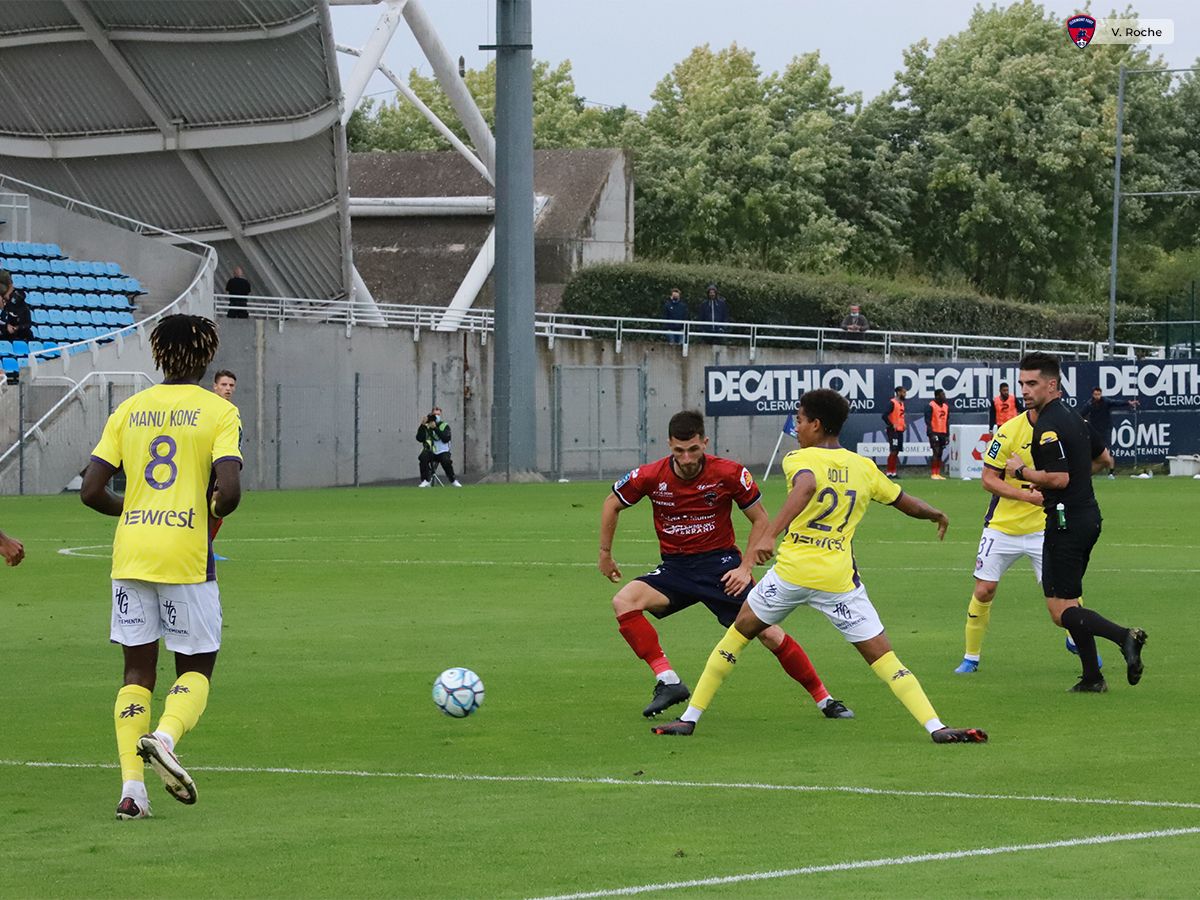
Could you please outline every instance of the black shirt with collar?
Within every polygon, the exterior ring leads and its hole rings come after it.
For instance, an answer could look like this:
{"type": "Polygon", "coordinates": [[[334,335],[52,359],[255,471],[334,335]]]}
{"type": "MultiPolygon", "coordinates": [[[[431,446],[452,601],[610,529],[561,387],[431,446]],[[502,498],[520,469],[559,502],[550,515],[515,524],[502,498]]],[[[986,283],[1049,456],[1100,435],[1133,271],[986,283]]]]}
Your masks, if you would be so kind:
{"type": "Polygon", "coordinates": [[[1063,503],[1069,515],[1072,510],[1100,512],[1092,484],[1092,461],[1103,453],[1105,448],[1102,439],[1075,411],[1065,405],[1059,397],[1047,403],[1038,413],[1033,432],[1031,451],[1035,469],[1047,472],[1068,473],[1069,481],[1066,487],[1060,490],[1040,488],[1048,515],[1052,513],[1058,503],[1063,503]]]}

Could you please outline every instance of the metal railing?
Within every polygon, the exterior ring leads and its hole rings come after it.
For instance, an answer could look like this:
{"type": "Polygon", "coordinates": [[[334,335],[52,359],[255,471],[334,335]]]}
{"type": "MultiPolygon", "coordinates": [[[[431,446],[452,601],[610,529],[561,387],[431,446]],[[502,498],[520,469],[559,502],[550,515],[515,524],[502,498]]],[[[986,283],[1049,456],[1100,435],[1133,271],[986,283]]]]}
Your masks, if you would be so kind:
{"type": "MultiPolygon", "coordinates": [[[[821,362],[827,353],[862,354],[888,362],[895,356],[943,356],[952,361],[963,359],[1018,359],[1031,350],[1049,352],[1068,360],[1094,360],[1106,357],[1105,345],[1093,342],[992,335],[968,335],[921,332],[877,331],[855,334],[836,328],[745,323],[720,323],[721,332],[714,332],[712,323],[684,321],[677,330],[661,319],[598,316],[540,312],[535,314],[535,332],[552,347],[557,340],[613,340],[618,354],[625,340],[652,340],[677,345],[685,357],[693,343],[748,347],[751,362],[760,347],[788,347],[812,351],[821,362]]],[[[309,321],[351,326],[367,324],[357,321],[352,301],[224,295],[216,294],[216,314],[227,315],[233,308],[249,317],[279,321],[309,321]]],[[[452,330],[483,333],[484,337],[494,330],[494,310],[478,309],[450,312],[444,307],[377,303],[384,326],[411,329],[415,341],[422,331],[452,330]]],[[[1118,356],[1152,356],[1162,352],[1161,346],[1125,343],[1117,345],[1118,356]]]]}
{"type": "Polygon", "coordinates": [[[114,212],[13,177],[0,173],[0,189],[17,186],[26,194],[40,195],[52,203],[69,211],[77,211],[96,219],[113,224],[140,235],[167,238],[174,244],[187,244],[200,258],[200,264],[188,285],[181,294],[165,306],[131,326],[122,326],[94,337],[30,353],[28,359],[31,367],[62,355],[69,357],[85,350],[97,351],[99,344],[120,339],[133,333],[143,333],[146,325],[174,312],[201,289],[201,282],[209,270],[216,271],[217,253],[210,245],[186,236],[114,212]]]}

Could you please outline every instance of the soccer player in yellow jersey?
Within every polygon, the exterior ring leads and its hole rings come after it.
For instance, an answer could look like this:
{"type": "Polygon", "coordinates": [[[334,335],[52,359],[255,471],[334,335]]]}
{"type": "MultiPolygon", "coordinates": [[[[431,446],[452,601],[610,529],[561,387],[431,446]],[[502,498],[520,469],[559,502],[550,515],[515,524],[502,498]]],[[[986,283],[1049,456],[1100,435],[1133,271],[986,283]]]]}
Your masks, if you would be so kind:
{"type": "Polygon", "coordinates": [[[823,612],[937,743],[983,743],[988,737],[982,729],[953,729],[942,724],[915,676],[899,662],[863,584],[854,561],[852,542],[857,527],[872,500],[891,505],[911,517],[936,522],[940,540],[949,524],[946,515],[888,480],[872,461],[839,446],[838,435],[849,414],[849,402],[835,391],[823,389],[806,392],[801,398],[795,424],[801,449],[788,454],[782,463],[790,494],[768,530],[746,553],[760,564],[775,554],[774,539],[785,531],[777,562],[751,591],[735,621],[713,651],[688,708],[679,720],[651,729],[658,734],[689,735],[749,641],[770,625],[779,623],[799,605],[809,605],[823,612]]]}
{"type": "Polygon", "coordinates": [[[963,660],[954,671],[959,674],[972,674],[978,670],[983,639],[989,622],[991,606],[1000,578],[1021,556],[1029,559],[1038,583],[1041,583],[1043,541],[1045,520],[1042,495],[1028,483],[1007,475],[1004,466],[1010,455],[1017,455],[1032,469],[1031,445],[1035,412],[1027,410],[1003,423],[993,437],[985,453],[982,481],[984,489],[993,494],[984,519],[984,526],[974,569],[975,588],[968,607],[963,660]]]}
{"type": "Polygon", "coordinates": [[[196,784],[174,755],[176,744],[197,722],[206,705],[210,681],[220,645],[222,617],[208,527],[209,516],[227,517],[240,504],[240,417],[235,406],[198,384],[218,347],[216,324],[200,316],[173,315],[162,319],[151,335],[151,350],[165,381],[128,399],[110,416],[83,480],[80,499],[91,508],[118,519],[113,547],[111,641],[123,646],[124,679],[113,710],[123,783],[116,818],[125,820],[149,817],[151,811],[144,781],[144,766],[148,761],[172,796],[186,804],[196,803],[196,784]],[[158,727],[150,731],[152,692],[155,686],[160,637],[175,655],[176,680],[167,694],[158,727]],[[126,492],[120,497],[107,488],[112,475],[122,467],[126,475],[126,492]]]}

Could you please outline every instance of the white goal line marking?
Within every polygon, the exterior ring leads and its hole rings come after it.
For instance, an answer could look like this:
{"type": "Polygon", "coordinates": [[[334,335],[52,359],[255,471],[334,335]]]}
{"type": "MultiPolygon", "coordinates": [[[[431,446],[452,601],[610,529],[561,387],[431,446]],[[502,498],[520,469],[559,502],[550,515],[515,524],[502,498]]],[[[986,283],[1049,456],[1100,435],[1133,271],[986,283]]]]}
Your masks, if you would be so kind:
{"type": "MultiPolygon", "coordinates": [[[[745,782],[717,782],[576,776],[492,775],[478,774],[402,772],[281,767],[205,766],[189,766],[190,771],[244,774],[268,774],[339,777],[427,780],[433,781],[625,786],[716,789],[808,793],[840,793],[866,796],[957,799],[964,800],[1028,802],[1127,807],[1198,810],[1200,802],[1178,801],[1134,800],[1044,795],[1016,795],[927,790],[881,789],[868,787],[829,785],[803,785],[745,782]]],[[[81,763],[0,759],[0,766],[57,769],[116,769],[118,765],[109,763],[81,763]]]]}
{"type": "Polygon", "coordinates": [[[649,884],[613,889],[547,896],[538,900],[583,900],[589,898],[624,896],[652,892],[770,880],[822,873],[849,871],[1026,852],[1156,839],[1200,834],[1200,826],[1116,834],[1110,834],[1037,843],[1033,843],[862,860],[830,864],[682,881],[649,884]]]}

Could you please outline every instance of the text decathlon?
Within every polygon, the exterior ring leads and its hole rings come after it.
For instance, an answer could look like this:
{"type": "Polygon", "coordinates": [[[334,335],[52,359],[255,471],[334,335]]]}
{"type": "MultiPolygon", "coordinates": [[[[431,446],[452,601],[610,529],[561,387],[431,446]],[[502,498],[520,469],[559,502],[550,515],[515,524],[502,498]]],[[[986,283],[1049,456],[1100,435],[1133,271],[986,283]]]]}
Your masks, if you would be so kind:
{"type": "Polygon", "coordinates": [[[860,370],[778,367],[757,367],[740,369],[708,370],[708,398],[710,402],[755,402],[760,409],[790,409],[804,392],[821,388],[834,390],[849,398],[869,398],[874,396],[874,373],[871,369],[860,370]]]}
{"type": "Polygon", "coordinates": [[[167,510],[133,509],[123,512],[122,525],[144,525],[174,527],[194,529],[195,510],[167,510]]]}
{"type": "Polygon", "coordinates": [[[1105,394],[1139,394],[1146,397],[1155,397],[1165,395],[1200,395],[1200,364],[1191,362],[1155,364],[1143,362],[1139,364],[1111,365],[1100,365],[1098,384],[1105,394]]]}

